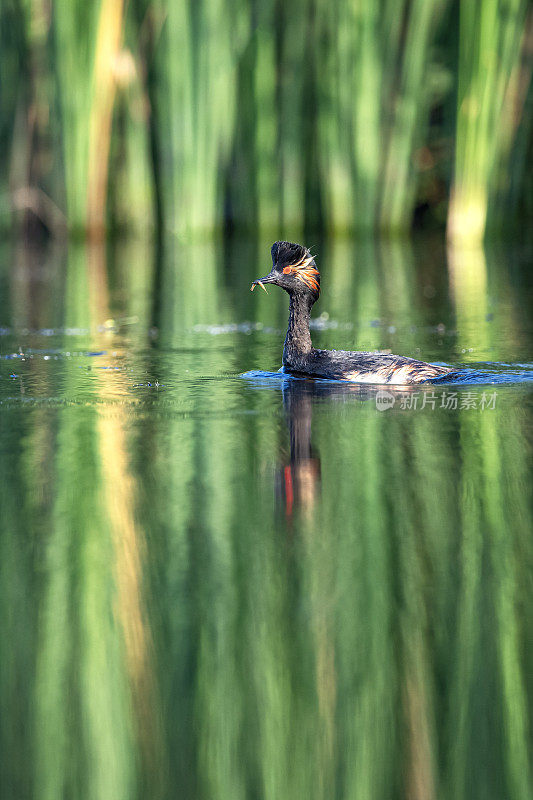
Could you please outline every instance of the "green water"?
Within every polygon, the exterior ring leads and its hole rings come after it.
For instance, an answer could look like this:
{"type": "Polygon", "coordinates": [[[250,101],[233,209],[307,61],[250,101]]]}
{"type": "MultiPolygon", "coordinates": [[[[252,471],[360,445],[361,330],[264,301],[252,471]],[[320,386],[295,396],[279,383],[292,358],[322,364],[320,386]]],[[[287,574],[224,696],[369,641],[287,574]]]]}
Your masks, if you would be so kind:
{"type": "Polygon", "coordinates": [[[169,247],[163,257],[139,242],[89,251],[81,247],[38,253],[4,245],[0,251],[0,797],[7,798],[274,800],[373,798],[528,800],[533,794],[530,723],[533,709],[533,522],[531,487],[533,428],[533,355],[531,253],[522,247],[447,254],[436,241],[396,245],[317,242],[324,291],[315,313],[314,343],[323,347],[382,349],[484,371],[495,381],[392,392],[393,406],[379,410],[374,388],[287,380],[277,374],[288,303],[282,291],[249,294],[250,280],[267,272],[269,241],[265,241],[169,247]]]}

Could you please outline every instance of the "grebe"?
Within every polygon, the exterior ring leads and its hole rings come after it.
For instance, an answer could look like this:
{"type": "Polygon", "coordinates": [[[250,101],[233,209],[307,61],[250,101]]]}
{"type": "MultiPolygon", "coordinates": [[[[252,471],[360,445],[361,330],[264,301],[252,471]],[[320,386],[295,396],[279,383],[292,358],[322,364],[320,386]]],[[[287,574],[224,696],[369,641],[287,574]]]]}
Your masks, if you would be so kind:
{"type": "Polygon", "coordinates": [[[274,284],[284,289],[290,297],[288,328],[284,345],[282,362],[287,371],[317,377],[362,383],[406,385],[427,382],[450,373],[450,369],[405,357],[388,354],[334,350],[320,350],[313,347],[309,328],[310,312],[320,293],[320,276],[313,257],[307,248],[295,243],[280,241],[273,243],[271,250],[273,266],[268,276],[252,281],[251,292],[257,284],[264,288],[263,284],[274,284]]]}

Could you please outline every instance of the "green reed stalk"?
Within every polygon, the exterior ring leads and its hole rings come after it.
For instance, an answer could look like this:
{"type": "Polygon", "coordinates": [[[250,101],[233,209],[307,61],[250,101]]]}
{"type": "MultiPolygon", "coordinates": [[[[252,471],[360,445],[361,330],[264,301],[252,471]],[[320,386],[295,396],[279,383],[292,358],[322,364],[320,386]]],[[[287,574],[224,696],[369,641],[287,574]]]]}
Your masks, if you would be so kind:
{"type": "Polygon", "coordinates": [[[87,222],[87,190],[90,137],[90,123],[92,100],[92,90],[99,12],[102,4],[100,0],[95,3],[86,4],[75,0],[63,0],[53,6],[53,29],[59,96],[67,212],[70,227],[75,230],[85,230],[87,222]]]}
{"type": "Polygon", "coordinates": [[[351,27],[348,20],[346,5],[342,3],[334,4],[318,4],[317,22],[323,35],[328,36],[334,44],[330,47],[318,48],[317,87],[318,105],[318,167],[320,172],[325,221],[328,227],[346,231],[352,227],[354,217],[353,176],[353,165],[350,156],[351,127],[350,120],[351,95],[348,80],[340,78],[349,75],[351,63],[350,47],[351,39],[351,27]]]}
{"type": "Polygon", "coordinates": [[[257,206],[258,225],[261,230],[276,230],[275,238],[279,237],[277,231],[282,225],[278,193],[279,189],[278,169],[272,167],[278,163],[278,146],[279,138],[276,117],[276,78],[275,3],[261,3],[260,28],[255,33],[257,44],[257,52],[253,80],[255,122],[254,141],[254,162],[256,178],[257,206]]]}
{"type": "Polygon", "coordinates": [[[151,234],[157,222],[157,212],[155,208],[154,165],[149,154],[149,116],[151,112],[142,74],[147,68],[137,50],[138,30],[126,19],[126,43],[131,46],[123,49],[118,60],[117,93],[113,118],[113,128],[110,145],[108,208],[108,224],[111,229],[134,234],[137,238],[151,234]]]}
{"type": "Polygon", "coordinates": [[[351,74],[352,87],[357,87],[353,99],[353,154],[355,165],[355,202],[356,226],[366,230],[372,228],[376,222],[379,187],[380,161],[381,105],[381,85],[383,77],[381,72],[379,26],[379,10],[376,3],[350,3],[349,18],[353,28],[352,41],[353,53],[357,54],[355,68],[351,74]]]}
{"type": "Polygon", "coordinates": [[[277,171],[280,214],[283,230],[289,231],[301,229],[305,205],[305,128],[313,125],[313,110],[305,107],[305,94],[308,64],[306,56],[313,43],[309,22],[311,11],[309,0],[297,0],[289,6],[281,3],[277,6],[276,24],[278,41],[277,61],[275,74],[277,98],[276,106],[278,125],[277,131],[278,153],[277,171]]]}
{"type": "Polygon", "coordinates": [[[509,159],[522,109],[517,102],[517,83],[522,55],[522,42],[527,6],[526,0],[491,0],[487,2],[463,0],[460,6],[460,19],[455,174],[448,223],[449,237],[479,243],[485,232],[489,213],[494,203],[508,192],[505,176],[509,166],[509,159]]]}
{"type": "Polygon", "coordinates": [[[162,68],[168,77],[159,100],[167,109],[165,120],[171,159],[165,181],[167,188],[167,217],[171,229],[183,234],[195,231],[211,231],[221,227],[223,222],[223,210],[221,177],[228,163],[231,138],[234,123],[236,63],[241,38],[240,31],[246,21],[246,8],[239,3],[228,3],[223,0],[207,3],[195,3],[188,0],[168,3],[166,27],[162,47],[164,60],[162,68]]]}

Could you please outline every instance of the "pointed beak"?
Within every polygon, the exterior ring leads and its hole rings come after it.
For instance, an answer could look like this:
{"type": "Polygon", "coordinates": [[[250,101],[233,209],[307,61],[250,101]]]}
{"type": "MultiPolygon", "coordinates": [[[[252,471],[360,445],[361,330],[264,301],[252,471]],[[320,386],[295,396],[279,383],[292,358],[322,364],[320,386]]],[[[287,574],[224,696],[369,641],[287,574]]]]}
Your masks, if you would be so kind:
{"type": "Polygon", "coordinates": [[[261,288],[266,292],[266,290],[263,284],[277,284],[277,277],[274,271],[271,271],[268,275],[260,279],[254,280],[251,285],[250,290],[253,291],[258,284],[261,288]]]}

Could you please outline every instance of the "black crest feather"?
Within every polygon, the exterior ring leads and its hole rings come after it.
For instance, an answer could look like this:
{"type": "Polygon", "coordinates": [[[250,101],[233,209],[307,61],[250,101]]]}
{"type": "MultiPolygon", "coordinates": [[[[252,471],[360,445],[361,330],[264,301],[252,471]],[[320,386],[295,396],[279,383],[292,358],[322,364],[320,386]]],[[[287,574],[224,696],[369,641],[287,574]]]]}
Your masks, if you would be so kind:
{"type": "Polygon", "coordinates": [[[281,267],[296,263],[303,259],[308,253],[308,249],[300,244],[283,241],[277,241],[272,245],[271,252],[273,265],[281,267]]]}

